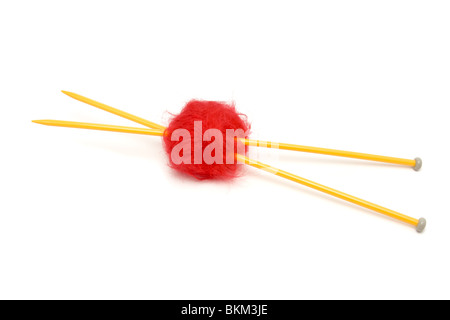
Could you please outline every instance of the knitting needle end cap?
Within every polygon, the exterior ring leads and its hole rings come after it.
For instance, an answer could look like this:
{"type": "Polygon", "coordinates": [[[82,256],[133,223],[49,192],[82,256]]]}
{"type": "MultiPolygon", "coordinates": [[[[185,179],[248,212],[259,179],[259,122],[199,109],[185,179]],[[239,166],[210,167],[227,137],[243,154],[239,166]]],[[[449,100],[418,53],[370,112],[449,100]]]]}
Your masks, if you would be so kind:
{"type": "Polygon", "coordinates": [[[418,157],[416,158],[415,159],[415,166],[412,168],[416,171],[419,171],[421,169],[422,165],[422,159],[418,157]]]}
{"type": "Polygon", "coordinates": [[[418,223],[416,227],[416,231],[419,233],[422,233],[426,226],[426,219],[424,218],[420,218],[418,223]]]}

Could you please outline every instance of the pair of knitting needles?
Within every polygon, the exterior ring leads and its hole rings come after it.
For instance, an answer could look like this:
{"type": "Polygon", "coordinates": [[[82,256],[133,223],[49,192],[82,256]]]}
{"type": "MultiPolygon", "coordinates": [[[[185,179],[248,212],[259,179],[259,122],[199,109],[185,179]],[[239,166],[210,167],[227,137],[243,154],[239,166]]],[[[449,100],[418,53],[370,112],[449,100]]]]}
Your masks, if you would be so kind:
{"type": "MultiPolygon", "coordinates": [[[[388,216],[416,227],[417,232],[422,232],[427,224],[424,218],[416,219],[400,213],[364,200],[331,188],[282,170],[249,158],[244,155],[235,154],[237,161],[265,171],[314,189],[374,211],[388,216]]],[[[150,129],[131,127],[79,122],[55,120],[32,120],[35,123],[52,126],[66,127],[87,129],[128,133],[159,136],[163,136],[166,128],[163,126],[123,111],[85,97],[71,92],[61,91],[65,94],[77,100],[124,118],[148,127],[150,129]]],[[[401,165],[413,167],[413,169],[417,171],[421,168],[422,162],[420,158],[415,158],[414,160],[346,151],[289,144],[240,138],[241,142],[248,146],[269,147],[267,148],[275,147],[280,149],[322,154],[367,160],[401,165]]]]}

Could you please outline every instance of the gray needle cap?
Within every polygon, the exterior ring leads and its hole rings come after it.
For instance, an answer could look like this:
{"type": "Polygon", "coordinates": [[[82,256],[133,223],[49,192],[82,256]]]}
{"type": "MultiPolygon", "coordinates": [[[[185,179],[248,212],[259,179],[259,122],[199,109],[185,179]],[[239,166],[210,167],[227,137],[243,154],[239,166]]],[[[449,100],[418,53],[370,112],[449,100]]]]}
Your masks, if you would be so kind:
{"type": "Polygon", "coordinates": [[[421,158],[417,157],[416,159],[415,157],[415,166],[412,168],[416,171],[419,171],[420,170],[422,166],[422,162],[421,158]]]}
{"type": "Polygon", "coordinates": [[[425,229],[426,225],[426,219],[422,218],[420,218],[419,221],[418,226],[417,224],[416,230],[419,234],[420,233],[425,229]]]}

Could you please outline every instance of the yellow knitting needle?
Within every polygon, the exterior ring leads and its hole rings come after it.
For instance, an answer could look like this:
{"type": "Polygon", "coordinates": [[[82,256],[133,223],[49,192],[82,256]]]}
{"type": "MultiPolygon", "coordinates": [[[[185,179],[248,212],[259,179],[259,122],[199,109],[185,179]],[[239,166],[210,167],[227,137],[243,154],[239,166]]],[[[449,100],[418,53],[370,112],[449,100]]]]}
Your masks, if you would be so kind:
{"type": "MultiPolygon", "coordinates": [[[[242,155],[236,154],[237,160],[241,162],[257,168],[309,187],[361,206],[383,214],[415,226],[418,232],[422,232],[426,225],[426,221],[424,218],[416,219],[397,212],[372,203],[317,183],[290,173],[251,159],[242,155]]],[[[89,123],[55,120],[35,120],[32,122],[44,125],[66,127],[88,129],[97,130],[118,132],[159,136],[163,136],[165,132],[160,130],[120,126],[89,123]]]]}
{"type": "Polygon", "coordinates": [[[400,213],[375,204],[331,188],[298,176],[252,159],[240,154],[236,154],[236,159],[240,162],[276,175],[295,182],[344,200],[369,209],[396,219],[403,222],[407,223],[416,227],[416,231],[419,233],[423,231],[426,225],[426,221],[424,218],[416,219],[400,213]]]}
{"type": "MultiPolygon", "coordinates": [[[[381,162],[403,165],[413,167],[416,171],[420,170],[423,161],[419,158],[411,159],[407,159],[362,153],[323,148],[314,147],[282,143],[275,143],[268,141],[264,141],[248,139],[240,139],[243,143],[249,146],[267,147],[269,148],[274,147],[279,149],[297,151],[321,154],[344,157],[360,159],[381,162]]],[[[65,94],[75,99],[112,113],[130,120],[154,129],[165,130],[164,126],[157,124],[115,108],[109,106],[72,92],[62,91],[65,94]]]]}
{"type": "Polygon", "coordinates": [[[124,111],[120,110],[99,102],[93,100],[75,93],[70,92],[66,91],[61,91],[65,94],[72,98],[90,105],[106,111],[127,119],[146,126],[154,129],[165,130],[165,127],[147,120],[131,114],[124,111]]]}

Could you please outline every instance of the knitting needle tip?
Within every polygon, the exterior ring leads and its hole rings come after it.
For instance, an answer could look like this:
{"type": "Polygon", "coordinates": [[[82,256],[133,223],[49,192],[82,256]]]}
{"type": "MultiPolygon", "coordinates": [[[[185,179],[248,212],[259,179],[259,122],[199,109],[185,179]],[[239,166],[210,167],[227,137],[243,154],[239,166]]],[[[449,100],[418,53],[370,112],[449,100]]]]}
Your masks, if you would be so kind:
{"type": "Polygon", "coordinates": [[[88,98],[82,96],[73,92],[62,90],[61,91],[62,93],[74,99],[85,103],[90,104],[92,104],[88,102],[91,101],[98,104],[98,102],[96,102],[88,98]]]}
{"type": "Polygon", "coordinates": [[[46,123],[47,125],[46,120],[32,120],[33,123],[41,124],[46,125],[46,123]]]}
{"type": "MultiPolygon", "coordinates": [[[[89,104],[91,104],[87,101],[92,100],[77,94],[73,92],[62,90],[61,91],[62,93],[74,99],[85,103],[89,104]]],[[[94,100],[93,102],[95,102],[94,100]]]]}

